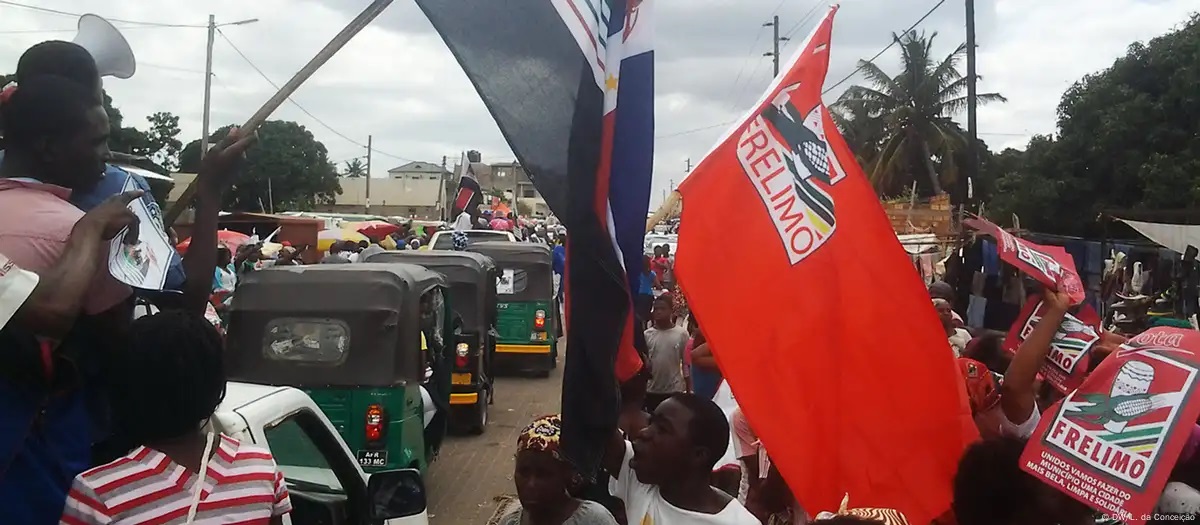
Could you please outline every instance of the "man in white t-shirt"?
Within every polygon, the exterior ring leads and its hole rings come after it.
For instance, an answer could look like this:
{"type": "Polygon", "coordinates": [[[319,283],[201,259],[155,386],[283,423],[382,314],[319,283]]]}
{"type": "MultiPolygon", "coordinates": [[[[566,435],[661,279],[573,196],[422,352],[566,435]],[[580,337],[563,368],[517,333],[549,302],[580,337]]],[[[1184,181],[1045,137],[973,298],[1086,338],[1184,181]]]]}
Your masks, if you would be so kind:
{"type": "Polygon", "coordinates": [[[682,392],[662,402],[650,417],[650,424],[633,438],[633,443],[625,441],[617,431],[605,454],[603,466],[614,479],[609,485],[610,493],[624,501],[628,523],[642,525],[698,524],[703,525],[760,525],[759,521],[732,496],[710,485],[710,477],[715,465],[727,449],[730,437],[729,424],[724,413],[713,401],[682,392]]]}

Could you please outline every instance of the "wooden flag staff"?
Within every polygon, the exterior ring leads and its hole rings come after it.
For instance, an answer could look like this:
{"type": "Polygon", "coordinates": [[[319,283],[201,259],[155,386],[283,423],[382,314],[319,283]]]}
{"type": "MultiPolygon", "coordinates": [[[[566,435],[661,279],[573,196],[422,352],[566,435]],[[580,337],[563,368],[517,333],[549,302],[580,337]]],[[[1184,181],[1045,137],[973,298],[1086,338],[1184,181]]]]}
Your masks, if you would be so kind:
{"type": "MultiPolygon", "coordinates": [[[[376,0],[353,20],[322,49],[252,116],[239,129],[244,133],[252,132],[260,125],[289,97],[352,38],[381,13],[394,0],[376,0]]],[[[194,179],[164,216],[164,226],[169,228],[191,204],[197,190],[197,180],[194,179]]]]}

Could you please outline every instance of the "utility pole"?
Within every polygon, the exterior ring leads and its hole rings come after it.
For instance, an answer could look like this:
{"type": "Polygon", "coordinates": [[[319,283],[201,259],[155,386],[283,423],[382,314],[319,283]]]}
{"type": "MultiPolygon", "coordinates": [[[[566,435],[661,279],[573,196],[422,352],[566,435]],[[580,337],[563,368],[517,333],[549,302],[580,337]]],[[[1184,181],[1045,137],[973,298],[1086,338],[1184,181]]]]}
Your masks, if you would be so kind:
{"type": "MultiPolygon", "coordinates": [[[[215,22],[215,15],[210,14],[208,24],[205,79],[203,103],[202,131],[200,155],[202,160],[209,148],[210,142],[211,87],[213,74],[213,51],[215,35],[218,26],[215,22]]],[[[248,19],[230,23],[220,24],[222,26],[251,24],[258,21],[258,19],[248,19]]]]}
{"type": "Polygon", "coordinates": [[[366,179],[365,186],[365,213],[370,214],[370,186],[371,174],[372,152],[372,142],[373,136],[369,135],[367,143],[366,167],[366,171],[365,175],[366,179]]]}
{"type": "Polygon", "coordinates": [[[773,58],[774,74],[777,77],[780,71],[779,49],[780,47],[780,42],[789,41],[789,37],[781,37],[779,27],[779,17],[775,15],[772,22],[763,23],[763,27],[773,27],[773,51],[765,53],[763,56],[770,56],[773,58]]]}
{"type": "MultiPolygon", "coordinates": [[[[440,177],[441,181],[439,186],[440,190],[438,198],[439,206],[439,216],[441,220],[450,220],[448,210],[446,209],[447,179],[446,175],[448,172],[446,169],[448,157],[444,155],[442,161],[442,169],[443,171],[440,177]]],[[[461,169],[465,169],[464,165],[461,169]]]]}
{"type": "Polygon", "coordinates": [[[216,27],[215,20],[215,15],[210,14],[208,20],[207,46],[206,59],[206,69],[203,100],[202,133],[200,154],[202,160],[209,149],[209,141],[211,97],[213,50],[216,27]]]}
{"type": "Polygon", "coordinates": [[[974,208],[973,184],[978,178],[979,161],[977,141],[977,84],[976,61],[975,4],[974,0],[966,0],[966,41],[967,63],[967,97],[968,163],[965,181],[959,182],[961,187],[959,191],[960,204],[963,210],[973,212],[974,208]]]}
{"type": "Polygon", "coordinates": [[[513,181],[513,193],[511,214],[515,217],[519,215],[518,210],[519,173],[523,168],[516,162],[514,162],[513,181]]]}
{"type": "Polygon", "coordinates": [[[686,159],[686,166],[685,173],[690,173],[690,172],[692,168],[692,162],[690,158],[690,157],[686,159]]]}

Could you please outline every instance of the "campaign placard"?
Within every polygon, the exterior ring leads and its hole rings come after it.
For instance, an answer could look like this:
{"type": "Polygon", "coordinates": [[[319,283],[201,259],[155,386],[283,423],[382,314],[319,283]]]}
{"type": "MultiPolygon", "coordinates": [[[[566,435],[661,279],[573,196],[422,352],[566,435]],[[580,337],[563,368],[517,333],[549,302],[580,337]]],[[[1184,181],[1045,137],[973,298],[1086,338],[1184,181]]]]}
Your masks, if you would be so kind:
{"type": "Polygon", "coordinates": [[[1073,304],[1079,304],[1085,300],[1085,289],[1075,267],[1074,260],[1062,247],[1040,245],[1015,237],[996,225],[984,219],[977,217],[963,220],[963,224],[996,239],[999,257],[1040,282],[1054,289],[1068,294],[1073,304]]]}
{"type": "MultiPolygon", "coordinates": [[[[1063,394],[1078,389],[1086,377],[1091,357],[1091,349],[1101,341],[1100,317],[1091,306],[1085,304],[1074,313],[1066,314],[1053,339],[1045,361],[1039,370],[1046,381],[1063,394]]],[[[1035,295],[1028,299],[1017,319],[1010,329],[1003,345],[1009,352],[1015,352],[1041,321],[1048,307],[1041,296],[1035,295]]]]}
{"type": "Polygon", "coordinates": [[[1021,468],[1046,483],[1109,516],[1132,525],[1143,524],[1153,511],[1200,412],[1200,397],[1195,396],[1200,364],[1196,351],[1200,348],[1200,332],[1173,328],[1154,328],[1131,339],[1090,374],[1081,387],[1050,408],[1044,415],[1021,457],[1021,468]]]}

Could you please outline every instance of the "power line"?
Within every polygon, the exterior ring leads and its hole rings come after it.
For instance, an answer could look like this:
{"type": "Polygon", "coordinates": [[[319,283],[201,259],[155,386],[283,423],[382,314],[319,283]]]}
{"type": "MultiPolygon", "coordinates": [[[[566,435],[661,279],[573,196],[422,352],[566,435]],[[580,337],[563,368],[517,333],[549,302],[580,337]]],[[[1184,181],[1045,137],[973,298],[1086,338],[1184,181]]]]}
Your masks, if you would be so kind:
{"type": "MultiPolygon", "coordinates": [[[[944,4],[946,0],[941,0],[935,5],[919,19],[900,34],[905,34],[911,31],[925,20],[944,4]]],[[[864,64],[859,64],[851,73],[823,91],[822,95],[827,94],[851,78],[863,68],[864,64]]],[[[893,46],[897,41],[894,37],[888,45],[870,59],[864,62],[872,63],[893,46]]]]}
{"type": "Polygon", "coordinates": [[[790,38],[806,23],[807,23],[823,4],[822,0],[818,0],[803,17],[787,31],[786,36],[790,38]]]}
{"type": "Polygon", "coordinates": [[[733,124],[736,121],[728,121],[720,123],[698,128],[689,129],[677,132],[656,136],[655,139],[662,139],[685,135],[708,130],[733,124]]]}
{"type": "MultiPolygon", "coordinates": [[[[78,28],[71,28],[69,29],[35,29],[13,30],[0,30],[0,34],[57,34],[74,33],[78,32],[78,28]]],[[[122,30],[145,29],[172,28],[176,26],[157,26],[140,25],[136,26],[122,26],[118,28],[122,30]]]]}
{"type": "MultiPolygon", "coordinates": [[[[731,124],[734,122],[729,120],[729,122],[685,130],[655,137],[656,139],[680,136],[707,130],[731,124]]],[[[945,3],[946,0],[941,0],[919,19],[902,32],[904,33],[911,31],[923,22],[945,3]]],[[[848,75],[830,87],[824,90],[821,94],[826,94],[851,78],[856,73],[861,70],[861,65],[848,75]]],[[[872,62],[888,50],[895,44],[894,38],[891,43],[869,60],[866,62],[872,62]]],[[[821,4],[818,2],[809,12],[806,18],[811,16],[821,4]]],[[[793,27],[797,30],[802,22],[793,27]]],[[[740,93],[736,98],[740,98],[740,93]]],[[[737,104],[735,99],[734,106],[737,104]]]]}
{"type": "Polygon", "coordinates": [[[737,91],[734,106],[736,106],[736,99],[740,97],[741,90],[738,90],[738,85],[749,61],[754,56],[757,45],[761,40],[763,32],[761,27],[760,27],[752,44],[745,58],[744,58],[730,90],[731,93],[737,91]]]}
{"type": "MultiPolygon", "coordinates": [[[[359,142],[334,128],[313,114],[292,98],[288,96],[287,100],[305,114],[327,130],[341,138],[353,144],[366,149],[368,146],[359,142]]],[[[223,33],[219,27],[215,30],[229,46],[253,69],[265,80],[273,87],[278,90],[281,88],[267,75],[223,33]]],[[[392,154],[372,148],[376,153],[399,160],[409,162],[415,162],[414,160],[392,154]]]]}
{"type": "MultiPolygon", "coordinates": [[[[82,16],[82,14],[41,7],[14,2],[7,0],[0,0],[0,5],[26,9],[34,11],[78,18],[82,16]]],[[[162,27],[185,28],[205,28],[208,26],[202,25],[177,24],[153,22],[135,21],[105,17],[107,21],[143,26],[162,27]]]]}

